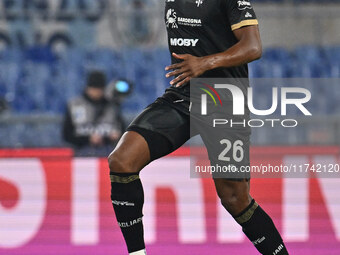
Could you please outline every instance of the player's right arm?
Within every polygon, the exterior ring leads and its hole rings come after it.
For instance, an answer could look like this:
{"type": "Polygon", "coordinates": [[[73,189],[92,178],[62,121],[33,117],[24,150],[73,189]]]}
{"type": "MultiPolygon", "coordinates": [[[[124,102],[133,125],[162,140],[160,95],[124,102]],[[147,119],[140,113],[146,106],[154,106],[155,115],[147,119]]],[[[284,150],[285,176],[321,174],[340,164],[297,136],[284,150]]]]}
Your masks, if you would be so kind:
{"type": "Polygon", "coordinates": [[[262,54],[262,45],[258,25],[257,17],[249,0],[222,0],[226,11],[226,16],[230,25],[230,28],[233,32],[237,40],[237,43],[227,50],[221,53],[216,54],[209,57],[208,60],[209,69],[213,69],[221,67],[229,67],[242,65],[260,58],[262,54]]]}
{"type": "Polygon", "coordinates": [[[237,66],[251,62],[260,58],[262,54],[262,45],[260,37],[259,30],[257,25],[252,25],[233,30],[234,34],[238,41],[234,46],[223,52],[208,56],[203,58],[207,63],[208,67],[207,68],[208,70],[217,68],[222,67],[229,68],[227,67],[237,66]]]}

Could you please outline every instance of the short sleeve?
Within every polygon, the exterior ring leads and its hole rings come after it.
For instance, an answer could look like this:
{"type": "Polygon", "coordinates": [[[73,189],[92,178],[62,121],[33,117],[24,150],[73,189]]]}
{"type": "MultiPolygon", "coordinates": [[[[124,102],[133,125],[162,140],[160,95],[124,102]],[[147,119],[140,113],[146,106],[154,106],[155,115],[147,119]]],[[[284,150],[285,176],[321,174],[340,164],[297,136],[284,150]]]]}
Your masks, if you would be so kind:
{"type": "Polygon", "coordinates": [[[231,26],[231,30],[235,30],[245,26],[256,25],[258,24],[258,21],[252,5],[249,0],[223,0],[226,1],[227,15],[231,26]]]}

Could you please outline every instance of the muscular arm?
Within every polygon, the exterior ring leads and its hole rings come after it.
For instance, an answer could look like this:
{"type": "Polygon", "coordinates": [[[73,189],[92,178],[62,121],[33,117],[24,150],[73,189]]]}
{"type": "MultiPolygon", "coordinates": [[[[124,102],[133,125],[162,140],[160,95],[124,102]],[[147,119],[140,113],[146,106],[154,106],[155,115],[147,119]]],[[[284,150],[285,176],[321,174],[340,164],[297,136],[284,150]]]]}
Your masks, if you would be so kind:
{"type": "Polygon", "coordinates": [[[221,53],[216,54],[203,57],[207,63],[207,70],[209,70],[221,67],[230,67],[237,66],[248,63],[255,60],[260,58],[262,53],[262,47],[259,33],[258,26],[249,26],[239,29],[235,30],[234,33],[239,42],[227,50],[221,53]]]}
{"type": "Polygon", "coordinates": [[[170,82],[171,85],[175,84],[178,87],[186,83],[192,78],[197,77],[207,71],[212,69],[224,67],[225,68],[242,65],[260,58],[262,53],[262,47],[259,33],[258,26],[247,26],[236,30],[234,30],[234,34],[238,41],[234,46],[223,52],[202,57],[196,57],[189,54],[184,54],[180,55],[173,53],[173,57],[183,60],[182,62],[166,67],[166,70],[174,70],[166,74],[167,78],[173,76],[177,77],[170,82]]]}

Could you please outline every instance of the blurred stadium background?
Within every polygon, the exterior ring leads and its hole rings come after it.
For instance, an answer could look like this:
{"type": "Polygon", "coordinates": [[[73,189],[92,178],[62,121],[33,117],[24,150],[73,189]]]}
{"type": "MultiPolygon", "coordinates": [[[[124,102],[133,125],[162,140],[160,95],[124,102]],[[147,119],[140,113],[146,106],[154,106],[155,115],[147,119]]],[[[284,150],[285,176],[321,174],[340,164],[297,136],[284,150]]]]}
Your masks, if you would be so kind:
{"type": "MultiPolygon", "coordinates": [[[[61,124],[66,102],[83,91],[87,71],[93,69],[103,70],[110,79],[127,78],[136,84],[132,95],[123,103],[123,114],[127,123],[148,104],[163,93],[169,82],[165,77],[164,67],[170,63],[163,18],[164,0],[2,0],[0,4],[0,106],[0,199],[0,254],[110,254],[124,254],[124,246],[118,229],[112,217],[111,206],[107,198],[109,186],[106,179],[107,172],[105,159],[73,159],[71,151],[61,138],[61,124]],[[44,215],[43,219],[37,220],[35,233],[25,229],[27,236],[14,240],[16,235],[20,236],[20,226],[25,226],[33,212],[44,215]],[[20,193],[20,189],[27,190],[27,201],[45,200],[45,206],[34,209],[28,204],[18,209],[15,201],[26,196],[20,193]],[[40,191],[45,192],[45,196],[39,195],[39,177],[45,182],[40,191]],[[98,215],[92,221],[89,215],[98,215]],[[38,187],[35,194],[33,183],[38,187]]],[[[340,78],[340,0],[252,0],[259,20],[264,52],[262,59],[250,64],[250,76],[260,78],[340,78]]],[[[276,180],[270,183],[265,180],[255,180],[254,190],[272,214],[287,238],[295,254],[340,254],[340,227],[339,182],[328,180],[319,181],[293,180],[276,180]],[[289,188],[293,189],[302,196],[295,199],[289,188]]],[[[145,220],[154,228],[157,222],[157,234],[148,229],[147,236],[154,254],[216,254],[256,254],[254,249],[240,237],[239,229],[235,227],[226,232],[220,232],[215,225],[220,222],[211,184],[204,180],[201,192],[205,192],[207,235],[201,235],[203,223],[185,223],[186,218],[176,221],[176,194],[168,188],[181,189],[166,182],[152,199],[156,200],[158,217],[145,220]],[[192,227],[192,231],[181,230],[182,226],[192,227]]],[[[253,145],[270,149],[262,151],[271,160],[285,161],[290,152],[296,157],[309,161],[321,154],[331,157],[338,163],[340,139],[340,86],[316,86],[311,88],[312,95],[318,95],[312,107],[313,118],[306,120],[301,119],[301,127],[290,130],[288,137],[263,128],[253,131],[253,145]]],[[[186,186],[173,174],[165,174],[163,170],[176,161],[176,166],[181,164],[181,158],[189,155],[184,148],[175,155],[149,167],[150,187],[157,187],[157,167],[163,167],[162,172],[168,179],[186,186]]],[[[271,98],[262,93],[266,88],[257,87],[257,96],[262,105],[270,104],[271,98]]],[[[264,154],[257,155],[255,147],[254,158],[259,161],[264,154]]],[[[181,202],[196,203],[195,197],[181,202]]]]}

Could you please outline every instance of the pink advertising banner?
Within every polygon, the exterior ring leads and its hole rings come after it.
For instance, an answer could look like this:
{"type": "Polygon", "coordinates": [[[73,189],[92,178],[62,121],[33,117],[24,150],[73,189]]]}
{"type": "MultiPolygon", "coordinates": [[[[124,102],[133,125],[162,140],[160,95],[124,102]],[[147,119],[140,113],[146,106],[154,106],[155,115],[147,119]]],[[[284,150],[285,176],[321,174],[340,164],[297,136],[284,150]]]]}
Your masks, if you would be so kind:
{"type": "MultiPolygon", "coordinates": [[[[122,255],[127,253],[122,236],[115,220],[110,199],[110,189],[109,172],[105,158],[73,158],[72,152],[66,149],[46,150],[0,150],[0,254],[12,255],[17,254],[80,254],[107,254],[122,255]]],[[[244,236],[241,229],[223,209],[219,203],[211,179],[190,178],[189,153],[188,149],[182,149],[169,156],[151,163],[141,174],[145,192],[144,220],[145,232],[148,254],[193,254],[197,255],[210,254],[257,254],[256,250],[244,236]]],[[[340,178],[254,178],[251,183],[251,194],[272,217],[284,238],[291,254],[335,255],[340,253],[340,178]]],[[[252,148],[251,154],[252,164],[256,165],[265,160],[273,165],[296,162],[312,164],[325,158],[339,164],[339,147],[296,147],[292,148],[278,147],[252,148]]]]}

